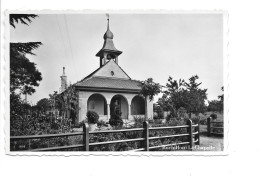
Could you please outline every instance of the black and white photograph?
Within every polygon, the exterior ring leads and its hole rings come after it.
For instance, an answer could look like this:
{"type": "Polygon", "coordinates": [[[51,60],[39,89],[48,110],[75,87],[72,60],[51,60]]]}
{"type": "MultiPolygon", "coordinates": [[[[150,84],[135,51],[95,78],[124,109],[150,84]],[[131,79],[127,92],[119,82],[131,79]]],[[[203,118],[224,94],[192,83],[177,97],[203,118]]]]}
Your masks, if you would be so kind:
{"type": "Polygon", "coordinates": [[[111,152],[143,153],[148,152],[202,154],[206,152],[212,154],[225,152],[226,138],[224,92],[226,88],[224,83],[225,37],[225,11],[189,12],[147,12],[139,13],[129,12],[121,13],[112,11],[92,13],[62,12],[50,12],[46,13],[29,11],[21,13],[8,12],[9,48],[9,96],[8,137],[8,153],[40,152],[78,152],[82,153],[111,152]]]}

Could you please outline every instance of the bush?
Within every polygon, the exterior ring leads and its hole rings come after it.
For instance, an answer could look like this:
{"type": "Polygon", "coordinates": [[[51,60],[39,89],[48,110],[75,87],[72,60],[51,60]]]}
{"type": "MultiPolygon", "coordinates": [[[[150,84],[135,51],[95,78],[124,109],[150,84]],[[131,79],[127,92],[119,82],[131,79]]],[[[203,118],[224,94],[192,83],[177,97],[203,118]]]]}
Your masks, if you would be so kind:
{"type": "Polygon", "coordinates": [[[217,114],[214,113],[209,116],[212,117],[213,121],[215,119],[217,119],[217,114]]]}
{"type": "Polygon", "coordinates": [[[92,111],[88,111],[87,113],[87,117],[88,123],[92,124],[96,124],[98,122],[99,116],[96,112],[92,111]]]}
{"type": "Polygon", "coordinates": [[[177,117],[180,118],[188,118],[187,112],[185,108],[181,107],[177,110],[177,117]]]}
{"type": "Polygon", "coordinates": [[[102,120],[101,120],[97,122],[97,126],[100,127],[108,127],[108,126],[107,122],[106,122],[102,120]]]}
{"type": "Polygon", "coordinates": [[[114,112],[112,112],[111,117],[109,121],[109,123],[111,126],[118,127],[122,127],[123,125],[123,121],[121,117],[122,113],[119,108],[120,107],[116,107],[114,112]]]}
{"type": "Polygon", "coordinates": [[[79,124],[74,127],[83,127],[84,124],[89,122],[85,119],[86,120],[84,120],[79,123],[77,123],[79,124]]]}
{"type": "MultiPolygon", "coordinates": [[[[124,132],[106,133],[102,133],[90,135],[90,143],[101,142],[120,140],[140,138],[144,136],[142,131],[131,131],[129,132],[124,132]]],[[[118,143],[106,145],[98,145],[91,147],[90,146],[90,151],[124,151],[141,148],[143,147],[142,142],[143,141],[137,141],[135,142],[130,142],[118,143]]],[[[158,137],[167,135],[178,134],[182,134],[187,133],[187,128],[177,128],[176,129],[172,129],[150,130],[149,133],[149,137],[158,137]]],[[[185,142],[188,141],[188,137],[173,137],[175,138],[154,139],[149,141],[149,147],[154,146],[170,144],[181,142],[185,142]]],[[[149,126],[151,127],[174,126],[185,125],[187,124],[186,120],[174,118],[169,121],[169,122],[165,123],[161,123],[156,120],[148,120],[149,122],[149,126]],[[160,125],[157,124],[160,123],[160,125]]],[[[134,119],[135,123],[131,128],[135,127],[136,128],[142,128],[143,126],[144,118],[139,117],[135,117],[134,119]]],[[[158,149],[154,149],[150,151],[169,151],[169,149],[160,148],[158,149]]],[[[124,127],[123,127],[120,129],[129,129],[124,127]]],[[[118,127],[114,127],[115,130],[118,127]]]]}

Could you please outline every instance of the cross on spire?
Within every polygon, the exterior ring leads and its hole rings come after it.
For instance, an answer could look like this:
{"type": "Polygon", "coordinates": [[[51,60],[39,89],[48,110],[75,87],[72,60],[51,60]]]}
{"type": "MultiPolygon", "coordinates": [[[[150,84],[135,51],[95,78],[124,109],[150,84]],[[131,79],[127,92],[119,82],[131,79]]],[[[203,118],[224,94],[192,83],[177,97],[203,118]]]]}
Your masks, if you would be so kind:
{"type": "Polygon", "coordinates": [[[107,22],[108,20],[107,25],[107,30],[109,30],[109,14],[106,14],[107,18],[107,22]]]}

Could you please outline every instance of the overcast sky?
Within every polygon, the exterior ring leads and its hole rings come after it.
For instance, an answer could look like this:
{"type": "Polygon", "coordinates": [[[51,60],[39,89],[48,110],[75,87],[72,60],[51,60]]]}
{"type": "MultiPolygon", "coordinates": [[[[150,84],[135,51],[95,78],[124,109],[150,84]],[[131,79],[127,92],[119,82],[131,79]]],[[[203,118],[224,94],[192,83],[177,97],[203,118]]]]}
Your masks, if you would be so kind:
{"type": "MultiPolygon", "coordinates": [[[[119,57],[119,64],[132,79],[143,80],[152,77],[155,82],[165,85],[169,76],[171,76],[175,79],[183,79],[187,80],[193,75],[198,75],[199,79],[202,83],[201,87],[209,89],[207,90],[209,100],[217,99],[218,95],[222,94],[221,87],[223,84],[223,16],[220,14],[110,14],[110,29],[114,35],[114,43],[116,48],[123,52],[119,57]]],[[[30,102],[35,103],[42,98],[48,97],[49,94],[59,90],[61,84],[60,77],[62,74],[62,66],[66,67],[66,74],[68,77],[68,82],[74,83],[80,80],[92,72],[99,67],[99,58],[94,55],[102,48],[103,42],[103,35],[106,30],[107,22],[105,14],[59,14],[53,15],[39,14],[39,17],[35,19],[29,26],[17,24],[15,29],[11,27],[10,30],[11,42],[30,42],[39,41],[44,44],[34,52],[37,56],[26,56],[32,61],[36,63],[38,69],[42,74],[43,79],[33,95],[27,97],[30,102]]]]}

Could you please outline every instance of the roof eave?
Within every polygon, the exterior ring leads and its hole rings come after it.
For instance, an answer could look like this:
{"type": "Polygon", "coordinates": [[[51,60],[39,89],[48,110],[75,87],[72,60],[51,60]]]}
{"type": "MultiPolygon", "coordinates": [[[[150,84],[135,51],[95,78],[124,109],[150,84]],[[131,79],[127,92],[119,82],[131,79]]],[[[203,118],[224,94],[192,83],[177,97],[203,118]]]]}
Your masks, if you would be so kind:
{"type": "Polygon", "coordinates": [[[122,54],[122,51],[116,50],[105,49],[101,49],[96,55],[98,57],[99,57],[103,54],[101,53],[104,52],[104,51],[114,53],[118,55],[122,54]]]}
{"type": "Polygon", "coordinates": [[[142,89],[129,89],[119,88],[121,89],[116,88],[100,87],[92,87],[86,86],[77,85],[74,87],[78,90],[89,91],[107,92],[111,92],[122,93],[138,93],[136,94],[140,93],[140,90],[142,89]]]}

